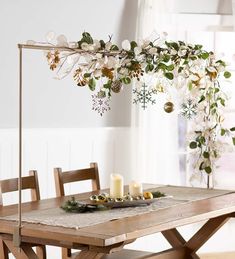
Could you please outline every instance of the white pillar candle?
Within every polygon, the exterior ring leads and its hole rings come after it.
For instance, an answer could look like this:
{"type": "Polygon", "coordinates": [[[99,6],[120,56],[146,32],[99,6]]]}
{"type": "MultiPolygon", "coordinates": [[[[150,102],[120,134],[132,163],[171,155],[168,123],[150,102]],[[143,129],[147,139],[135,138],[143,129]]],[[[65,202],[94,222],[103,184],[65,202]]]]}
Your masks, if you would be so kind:
{"type": "Polygon", "coordinates": [[[124,193],[123,176],[119,174],[111,174],[110,179],[110,197],[113,198],[119,198],[123,197],[124,193]]]}
{"type": "Polygon", "coordinates": [[[129,184],[129,194],[134,197],[138,196],[143,194],[142,185],[143,184],[133,181],[129,184]]]}

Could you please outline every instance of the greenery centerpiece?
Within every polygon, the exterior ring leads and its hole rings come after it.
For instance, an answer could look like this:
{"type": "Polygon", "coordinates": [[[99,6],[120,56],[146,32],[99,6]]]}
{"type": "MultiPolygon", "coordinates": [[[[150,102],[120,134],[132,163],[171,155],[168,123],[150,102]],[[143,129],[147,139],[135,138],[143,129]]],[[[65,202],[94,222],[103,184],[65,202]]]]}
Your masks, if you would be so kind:
{"type": "MultiPolygon", "coordinates": [[[[179,93],[180,114],[194,123],[188,138],[188,145],[191,152],[192,162],[196,173],[205,173],[209,176],[216,169],[217,161],[221,156],[227,146],[230,138],[233,145],[235,145],[235,127],[228,128],[224,126],[224,109],[227,103],[228,97],[223,90],[220,83],[221,78],[228,79],[231,75],[224,60],[217,60],[213,52],[204,50],[202,45],[189,44],[182,41],[167,41],[163,36],[153,40],[144,40],[140,42],[124,40],[121,47],[112,42],[112,36],[107,41],[94,39],[87,31],[83,33],[81,39],[75,42],[68,42],[65,36],[60,34],[57,38],[52,32],[47,35],[47,45],[62,47],[45,53],[51,70],[56,71],[56,76],[60,79],[72,73],[76,85],[89,88],[92,93],[92,109],[98,112],[101,116],[110,109],[109,102],[113,94],[119,93],[126,87],[133,86],[133,103],[140,104],[145,110],[149,104],[156,104],[156,96],[165,93],[170,94],[173,88],[179,93]],[[146,84],[146,75],[152,78],[151,84],[146,84]]],[[[168,114],[174,110],[174,102],[168,100],[163,107],[168,114]]],[[[28,44],[35,44],[31,40],[28,44]]],[[[209,179],[207,184],[209,188],[209,179]]]]}

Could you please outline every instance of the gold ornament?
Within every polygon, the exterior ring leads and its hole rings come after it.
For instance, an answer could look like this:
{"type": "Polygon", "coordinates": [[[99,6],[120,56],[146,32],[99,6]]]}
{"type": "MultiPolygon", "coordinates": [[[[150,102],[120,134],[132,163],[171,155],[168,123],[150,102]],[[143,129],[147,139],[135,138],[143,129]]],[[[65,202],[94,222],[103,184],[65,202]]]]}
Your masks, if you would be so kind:
{"type": "Polygon", "coordinates": [[[143,195],[145,199],[153,199],[153,194],[150,192],[144,192],[143,195]]]}
{"type": "Polygon", "coordinates": [[[166,102],[164,105],[164,111],[168,113],[171,113],[174,109],[174,104],[171,102],[166,102]]]}

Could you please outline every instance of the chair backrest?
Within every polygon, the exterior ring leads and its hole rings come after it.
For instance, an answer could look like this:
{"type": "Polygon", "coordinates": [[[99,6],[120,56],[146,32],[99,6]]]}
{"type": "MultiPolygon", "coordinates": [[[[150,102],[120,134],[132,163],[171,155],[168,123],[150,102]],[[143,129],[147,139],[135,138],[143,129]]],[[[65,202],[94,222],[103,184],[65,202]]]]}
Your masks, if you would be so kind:
{"type": "MultiPolygon", "coordinates": [[[[29,172],[29,176],[26,176],[22,177],[22,190],[30,189],[31,191],[31,200],[33,201],[40,200],[40,195],[38,179],[37,171],[33,170],[32,170],[30,171],[29,172]]],[[[10,179],[0,180],[0,203],[1,207],[3,205],[3,201],[2,194],[11,192],[18,191],[18,179],[20,178],[14,178],[10,179]]]]}
{"type": "Polygon", "coordinates": [[[98,168],[98,164],[96,163],[90,163],[90,168],[81,169],[69,171],[65,171],[63,172],[61,168],[55,168],[54,171],[54,175],[56,191],[56,195],[57,197],[64,196],[65,194],[64,188],[64,184],[74,182],[86,180],[91,180],[92,182],[92,189],[93,191],[100,190],[100,185],[98,168]]]}

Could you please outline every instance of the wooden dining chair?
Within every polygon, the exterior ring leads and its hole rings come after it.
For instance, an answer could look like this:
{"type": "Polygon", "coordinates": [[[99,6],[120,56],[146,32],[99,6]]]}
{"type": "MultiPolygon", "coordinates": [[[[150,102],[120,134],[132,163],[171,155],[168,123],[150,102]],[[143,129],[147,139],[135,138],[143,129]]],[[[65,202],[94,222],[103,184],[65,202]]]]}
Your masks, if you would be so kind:
{"type": "MultiPolygon", "coordinates": [[[[31,199],[32,201],[36,201],[40,200],[40,193],[38,179],[37,171],[33,170],[29,171],[29,176],[26,176],[22,177],[22,190],[30,189],[31,191],[31,199]]],[[[0,206],[4,206],[3,201],[3,196],[2,194],[11,192],[18,191],[18,178],[14,178],[10,179],[0,180],[0,206]]],[[[7,259],[9,258],[8,253],[9,255],[9,251],[2,240],[0,238],[0,258],[3,259],[7,259]]],[[[46,249],[44,245],[38,245],[40,246],[36,246],[36,253],[40,259],[46,259],[46,249]]]]}
{"type": "MultiPolygon", "coordinates": [[[[64,171],[63,172],[61,168],[54,168],[54,175],[56,192],[56,196],[58,197],[65,196],[64,184],[69,183],[82,181],[87,180],[91,180],[92,184],[92,191],[100,190],[100,182],[99,177],[98,164],[93,162],[94,163],[90,163],[90,167],[89,168],[74,170],[68,171],[64,171]]],[[[62,249],[62,259],[72,258],[72,256],[71,249],[63,248],[62,249]]]]}
{"type": "Polygon", "coordinates": [[[54,170],[54,174],[56,193],[57,197],[60,197],[65,195],[64,184],[69,183],[87,180],[91,180],[92,182],[92,191],[100,190],[100,185],[98,167],[97,163],[90,163],[90,167],[89,168],[74,170],[68,171],[64,171],[63,172],[61,168],[55,168],[54,170]]]}

